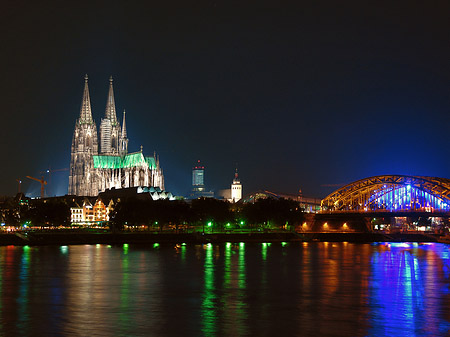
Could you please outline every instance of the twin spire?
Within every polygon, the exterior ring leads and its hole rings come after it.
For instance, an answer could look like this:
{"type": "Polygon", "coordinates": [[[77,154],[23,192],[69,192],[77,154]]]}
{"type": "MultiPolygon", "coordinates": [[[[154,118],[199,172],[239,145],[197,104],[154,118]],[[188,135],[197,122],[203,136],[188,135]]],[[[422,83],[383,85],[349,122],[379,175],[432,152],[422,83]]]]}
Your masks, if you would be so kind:
{"type": "MultiPolygon", "coordinates": [[[[80,114],[79,123],[93,123],[92,111],[91,106],[89,90],[88,85],[88,76],[86,73],[85,78],[85,83],[80,114]]],[[[105,113],[105,118],[111,121],[111,126],[116,126],[118,123],[116,112],[114,95],[113,84],[113,79],[110,75],[109,82],[109,89],[105,113]]],[[[125,110],[124,112],[123,121],[123,126],[125,130],[125,110]]],[[[122,131],[122,135],[124,132],[126,138],[126,129],[125,132],[122,131]]]]}
{"type": "MultiPolygon", "coordinates": [[[[113,83],[112,75],[109,79],[109,90],[106,104],[105,117],[101,119],[100,128],[100,152],[104,154],[118,154],[123,155],[127,153],[127,148],[128,142],[125,121],[125,110],[123,117],[123,125],[122,129],[117,119],[114,96],[113,83]]],[[[84,124],[95,125],[92,115],[88,83],[88,77],[86,74],[85,79],[85,83],[79,120],[78,121],[79,124],[84,124]]]]}

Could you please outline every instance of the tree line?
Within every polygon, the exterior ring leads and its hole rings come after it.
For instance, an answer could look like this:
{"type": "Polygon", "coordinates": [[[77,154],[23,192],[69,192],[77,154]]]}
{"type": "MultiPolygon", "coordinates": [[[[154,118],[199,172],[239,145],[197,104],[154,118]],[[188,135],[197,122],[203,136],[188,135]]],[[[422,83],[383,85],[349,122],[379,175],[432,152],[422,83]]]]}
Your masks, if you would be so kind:
{"type": "Polygon", "coordinates": [[[188,203],[183,200],[170,201],[166,200],[144,200],[130,199],[119,202],[111,215],[111,225],[115,230],[120,230],[127,226],[143,226],[149,228],[157,229],[161,231],[169,227],[178,230],[186,226],[192,226],[198,229],[214,231],[231,230],[240,228],[245,229],[264,228],[262,229],[283,228],[297,225],[303,221],[304,213],[297,201],[286,199],[278,199],[270,198],[257,200],[253,203],[242,204],[234,204],[226,201],[210,198],[199,198],[188,203]]]}
{"type": "MultiPolygon", "coordinates": [[[[116,203],[114,209],[110,215],[109,227],[115,230],[122,230],[126,227],[138,226],[161,231],[169,229],[180,230],[187,227],[210,231],[245,229],[262,229],[285,228],[299,224],[303,222],[303,211],[298,202],[288,199],[259,199],[252,203],[241,204],[210,198],[200,198],[188,202],[184,200],[158,200],[130,198],[116,203]]],[[[70,207],[64,199],[54,199],[45,200],[33,200],[30,204],[12,199],[0,207],[1,221],[11,226],[43,226],[54,227],[70,225],[70,207]]]]}
{"type": "Polygon", "coordinates": [[[64,200],[57,199],[39,200],[34,200],[30,203],[27,201],[10,199],[0,207],[1,221],[9,226],[27,226],[31,225],[44,227],[45,226],[53,227],[70,225],[70,208],[64,200]]]}

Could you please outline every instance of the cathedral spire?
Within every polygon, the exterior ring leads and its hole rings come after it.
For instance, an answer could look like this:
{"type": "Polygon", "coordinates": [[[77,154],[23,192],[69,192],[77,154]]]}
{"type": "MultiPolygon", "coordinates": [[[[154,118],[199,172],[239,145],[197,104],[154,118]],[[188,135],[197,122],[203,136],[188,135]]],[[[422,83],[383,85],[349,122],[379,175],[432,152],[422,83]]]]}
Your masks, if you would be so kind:
{"type": "Polygon", "coordinates": [[[79,121],[80,124],[85,123],[91,124],[93,121],[91,107],[89,91],[88,84],[88,76],[86,73],[85,78],[85,82],[84,91],[83,95],[79,121]]]}
{"type": "Polygon", "coordinates": [[[112,76],[110,76],[109,81],[110,82],[109,86],[109,90],[106,107],[105,115],[105,119],[109,119],[111,121],[111,125],[114,126],[117,124],[117,120],[115,104],[114,95],[113,84],[113,80],[112,76]]]}
{"type": "Polygon", "coordinates": [[[126,155],[128,152],[128,142],[126,128],[126,124],[125,117],[126,113],[124,109],[123,116],[123,122],[120,139],[120,146],[119,155],[122,156],[126,155]]]}
{"type": "Polygon", "coordinates": [[[126,125],[125,117],[126,113],[124,109],[123,116],[122,132],[121,136],[124,140],[125,139],[127,138],[126,125]]]}

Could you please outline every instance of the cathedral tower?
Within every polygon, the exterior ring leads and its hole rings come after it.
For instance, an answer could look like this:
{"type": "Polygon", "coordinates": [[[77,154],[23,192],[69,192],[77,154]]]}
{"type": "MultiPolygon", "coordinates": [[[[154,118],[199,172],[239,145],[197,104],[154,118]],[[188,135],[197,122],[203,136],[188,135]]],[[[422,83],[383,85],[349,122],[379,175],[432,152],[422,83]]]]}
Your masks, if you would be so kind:
{"type": "Polygon", "coordinates": [[[101,119],[100,130],[100,154],[118,154],[119,150],[119,139],[121,132],[121,128],[118,122],[116,112],[114,96],[113,83],[112,75],[109,80],[109,89],[105,113],[105,118],[101,119]]]}
{"type": "Polygon", "coordinates": [[[69,181],[69,188],[68,193],[72,195],[93,196],[98,194],[97,178],[94,167],[93,156],[98,154],[97,128],[92,116],[91,106],[88,85],[88,77],[86,74],[84,90],[79,118],[77,119],[73,136],[71,151],[71,157],[69,181]]]}

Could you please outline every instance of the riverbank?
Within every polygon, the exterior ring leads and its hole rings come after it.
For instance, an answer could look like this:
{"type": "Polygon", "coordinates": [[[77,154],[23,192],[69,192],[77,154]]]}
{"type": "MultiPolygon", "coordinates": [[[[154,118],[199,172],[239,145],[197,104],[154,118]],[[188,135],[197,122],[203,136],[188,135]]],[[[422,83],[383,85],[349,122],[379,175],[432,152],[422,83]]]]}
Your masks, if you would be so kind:
{"type": "Polygon", "coordinates": [[[434,236],[414,233],[415,234],[403,233],[390,234],[376,233],[295,233],[289,232],[267,233],[213,233],[209,234],[197,233],[182,233],[178,234],[170,233],[118,233],[60,232],[36,232],[8,234],[0,234],[0,246],[13,245],[19,246],[32,245],[67,245],[90,244],[126,244],[185,243],[198,244],[213,243],[236,242],[309,242],[350,242],[359,243],[382,242],[437,242],[438,238],[434,236]]]}

